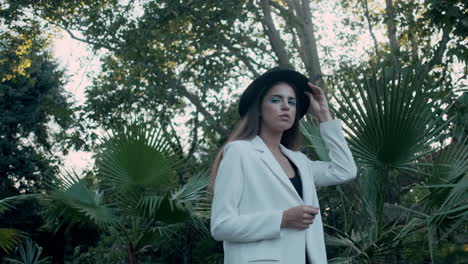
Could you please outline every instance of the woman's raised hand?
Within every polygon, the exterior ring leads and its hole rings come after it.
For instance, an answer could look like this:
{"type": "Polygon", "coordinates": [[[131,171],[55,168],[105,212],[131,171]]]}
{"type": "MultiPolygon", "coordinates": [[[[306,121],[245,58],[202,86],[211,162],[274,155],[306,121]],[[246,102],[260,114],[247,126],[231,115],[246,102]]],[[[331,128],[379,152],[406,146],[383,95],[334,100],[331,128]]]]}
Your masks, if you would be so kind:
{"type": "Polygon", "coordinates": [[[305,91],[306,95],[308,96],[310,101],[310,105],[308,111],[316,115],[320,122],[325,122],[332,119],[329,108],[328,102],[326,97],[324,93],[320,87],[316,86],[309,82],[306,84],[312,89],[312,93],[308,91],[305,91]]]}
{"type": "Polygon", "coordinates": [[[320,208],[304,205],[293,207],[283,211],[281,227],[284,228],[288,228],[305,229],[309,227],[309,225],[313,223],[313,220],[318,213],[319,209],[320,208]]]}

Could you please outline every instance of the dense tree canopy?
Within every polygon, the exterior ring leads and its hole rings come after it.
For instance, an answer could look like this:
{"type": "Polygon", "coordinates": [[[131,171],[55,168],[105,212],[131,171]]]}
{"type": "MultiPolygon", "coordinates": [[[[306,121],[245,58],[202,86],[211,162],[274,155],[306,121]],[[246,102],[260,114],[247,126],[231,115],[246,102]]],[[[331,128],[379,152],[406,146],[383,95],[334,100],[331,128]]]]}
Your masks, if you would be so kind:
{"type": "Polygon", "coordinates": [[[57,65],[51,58],[47,51],[43,49],[47,40],[36,33],[37,29],[33,27],[19,32],[5,32],[0,35],[2,42],[0,49],[1,85],[0,105],[2,114],[0,120],[1,128],[1,150],[2,156],[0,169],[2,176],[2,195],[20,192],[31,192],[40,187],[43,178],[54,173],[54,150],[64,148],[53,141],[59,137],[59,133],[71,126],[71,117],[72,113],[66,96],[63,90],[64,79],[63,72],[58,69],[57,65]],[[51,122],[59,127],[55,132],[50,128],[51,122]]]}

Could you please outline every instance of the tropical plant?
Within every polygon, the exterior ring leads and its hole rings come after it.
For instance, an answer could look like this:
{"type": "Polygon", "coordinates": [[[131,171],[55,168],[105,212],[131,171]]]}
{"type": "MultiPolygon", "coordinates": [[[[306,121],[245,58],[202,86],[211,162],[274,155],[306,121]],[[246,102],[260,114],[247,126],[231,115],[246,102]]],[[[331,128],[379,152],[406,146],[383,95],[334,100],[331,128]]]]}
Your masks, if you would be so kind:
{"type": "MultiPolygon", "coordinates": [[[[466,194],[466,185],[460,185],[462,179],[466,178],[466,162],[467,148],[456,149],[458,166],[444,159],[445,164],[452,168],[454,175],[444,178],[444,185],[435,185],[423,184],[434,193],[448,195],[442,188],[453,188],[450,196],[444,196],[447,201],[444,208],[438,207],[436,211],[428,211],[422,206],[425,201],[429,201],[430,195],[418,204],[407,208],[401,204],[401,198],[410,188],[404,188],[425,181],[427,174],[422,171],[436,168],[433,162],[428,162],[427,158],[441,150],[443,146],[436,146],[436,142],[441,142],[450,136],[446,132],[453,117],[445,119],[444,115],[451,107],[446,105],[451,94],[437,86],[427,68],[420,65],[405,67],[397,65],[391,67],[382,67],[360,72],[348,71],[348,77],[335,80],[335,85],[340,87],[333,96],[332,108],[337,117],[343,121],[344,130],[359,169],[358,180],[346,187],[344,200],[354,200],[355,212],[344,210],[344,219],[351,219],[352,226],[345,226],[344,230],[329,226],[331,235],[326,236],[327,245],[339,247],[338,256],[330,260],[334,263],[389,263],[400,257],[398,250],[404,240],[411,233],[422,230],[422,223],[432,235],[429,226],[425,224],[430,221],[432,227],[441,227],[441,219],[453,221],[451,227],[455,228],[466,215],[466,205],[460,199],[464,190],[466,194]],[[415,213],[419,211],[414,208],[422,210],[415,219],[415,213]]],[[[313,122],[305,122],[303,125],[306,137],[311,142],[317,142],[318,125],[313,122]]],[[[321,147],[314,151],[320,159],[327,153],[321,147]]],[[[337,187],[338,195],[344,196],[343,187],[337,187]]],[[[430,248],[435,241],[428,235],[430,248]]],[[[455,230],[448,228],[447,233],[455,230]]]]}
{"type": "MultiPolygon", "coordinates": [[[[420,174],[423,175],[423,181],[415,186],[411,187],[414,190],[421,189],[424,191],[419,200],[408,211],[413,217],[414,225],[425,233],[428,241],[429,251],[432,260],[433,256],[433,245],[451,236],[461,235],[454,232],[465,225],[468,218],[468,138],[463,139],[447,146],[434,155],[432,155],[427,159],[433,166],[424,167],[420,174]]],[[[457,238],[451,239],[456,242],[457,238]]],[[[462,240],[457,243],[463,243],[462,240]]]]}
{"type": "MultiPolygon", "coordinates": [[[[6,253],[11,252],[15,247],[17,245],[21,242],[24,237],[24,235],[22,231],[12,228],[0,228],[0,249],[6,253]]],[[[15,205],[26,199],[34,198],[38,195],[30,194],[22,195],[7,197],[0,200],[0,217],[4,213],[15,208],[15,205]]]]}
{"type": "Polygon", "coordinates": [[[16,229],[10,228],[0,228],[0,248],[3,252],[7,253],[12,251],[15,247],[17,245],[21,242],[23,235],[21,231],[16,229]]]}
{"type": "Polygon", "coordinates": [[[195,175],[186,175],[186,169],[183,161],[177,159],[170,147],[170,140],[165,135],[163,129],[151,128],[133,123],[131,125],[117,126],[108,133],[103,139],[97,155],[96,162],[98,185],[94,187],[88,186],[76,173],[66,173],[49,184],[51,189],[48,193],[49,206],[50,210],[48,216],[49,222],[57,224],[57,226],[74,224],[84,221],[95,224],[104,232],[118,234],[116,243],[116,247],[126,253],[126,263],[138,263],[140,257],[151,248],[155,248],[160,243],[178,226],[188,224],[194,229],[207,233],[203,218],[196,214],[197,200],[204,195],[207,179],[205,170],[195,175]],[[183,186],[177,183],[181,176],[190,178],[183,186]]]}
{"type": "Polygon", "coordinates": [[[41,258],[42,251],[43,251],[42,247],[41,247],[28,238],[25,242],[24,244],[20,245],[17,249],[18,253],[19,251],[19,256],[16,258],[6,258],[4,259],[8,262],[6,263],[23,264],[44,264],[49,263],[50,258],[49,257],[43,258],[41,258]]]}

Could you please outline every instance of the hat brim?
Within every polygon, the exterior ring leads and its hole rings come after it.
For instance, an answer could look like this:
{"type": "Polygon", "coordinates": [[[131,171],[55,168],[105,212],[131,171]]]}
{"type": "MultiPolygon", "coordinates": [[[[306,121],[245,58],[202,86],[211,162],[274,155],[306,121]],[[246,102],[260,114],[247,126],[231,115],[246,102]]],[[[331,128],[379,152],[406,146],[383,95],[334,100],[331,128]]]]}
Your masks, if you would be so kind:
{"type": "Polygon", "coordinates": [[[272,84],[281,81],[294,85],[296,89],[296,93],[298,109],[297,110],[299,119],[305,115],[309,107],[310,103],[309,99],[305,92],[306,91],[312,92],[312,89],[306,84],[310,81],[305,75],[293,70],[277,67],[268,71],[257,78],[248,86],[241,96],[239,104],[239,113],[241,117],[244,117],[255,100],[260,94],[272,84]]]}

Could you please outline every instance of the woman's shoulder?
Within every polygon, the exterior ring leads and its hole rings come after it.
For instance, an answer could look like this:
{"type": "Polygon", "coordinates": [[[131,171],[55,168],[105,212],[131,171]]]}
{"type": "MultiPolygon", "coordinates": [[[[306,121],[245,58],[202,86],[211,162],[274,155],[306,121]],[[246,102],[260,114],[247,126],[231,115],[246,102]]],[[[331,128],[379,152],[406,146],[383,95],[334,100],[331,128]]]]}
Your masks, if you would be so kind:
{"type": "Polygon", "coordinates": [[[285,148],[289,153],[289,154],[297,157],[301,159],[308,159],[308,157],[304,154],[304,150],[305,151],[303,146],[301,147],[296,150],[291,149],[287,148],[285,148]]]}
{"type": "Polygon", "coordinates": [[[230,148],[237,149],[241,149],[247,147],[249,147],[251,144],[250,140],[246,139],[242,139],[238,140],[234,140],[229,142],[225,144],[224,149],[225,150],[230,148]]]}
{"type": "Polygon", "coordinates": [[[252,141],[248,139],[241,139],[237,140],[234,140],[229,142],[224,145],[223,150],[224,153],[229,152],[234,153],[241,153],[243,157],[244,155],[252,149],[252,141]]]}

